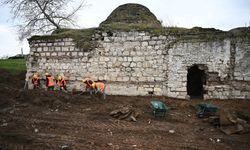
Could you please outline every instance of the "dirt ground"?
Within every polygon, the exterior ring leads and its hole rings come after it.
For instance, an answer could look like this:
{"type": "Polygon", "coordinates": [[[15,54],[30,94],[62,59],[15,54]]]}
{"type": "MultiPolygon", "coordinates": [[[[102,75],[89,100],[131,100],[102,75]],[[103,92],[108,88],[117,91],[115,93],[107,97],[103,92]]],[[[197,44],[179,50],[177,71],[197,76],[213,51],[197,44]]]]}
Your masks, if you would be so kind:
{"type": "MultiPolygon", "coordinates": [[[[250,133],[227,135],[211,124],[205,119],[197,118],[195,106],[204,100],[193,100],[189,101],[174,99],[163,97],[147,97],[107,96],[106,100],[102,100],[98,96],[82,95],[52,91],[48,92],[40,90],[22,90],[24,83],[25,72],[18,75],[12,75],[4,70],[0,70],[0,150],[19,150],[26,149],[30,150],[61,149],[81,149],[79,150],[90,149],[102,150],[109,149],[147,150],[151,149],[158,150],[177,150],[181,149],[188,150],[221,150],[225,149],[230,150],[250,150],[250,133]],[[136,122],[125,120],[119,120],[110,116],[109,113],[115,109],[129,105],[133,106],[140,114],[136,122]],[[154,117],[150,105],[151,100],[162,100],[170,109],[165,117],[154,117]]],[[[205,102],[211,103],[217,106],[221,109],[225,109],[233,113],[240,114],[249,124],[250,120],[250,100],[210,100],[205,102]]]]}

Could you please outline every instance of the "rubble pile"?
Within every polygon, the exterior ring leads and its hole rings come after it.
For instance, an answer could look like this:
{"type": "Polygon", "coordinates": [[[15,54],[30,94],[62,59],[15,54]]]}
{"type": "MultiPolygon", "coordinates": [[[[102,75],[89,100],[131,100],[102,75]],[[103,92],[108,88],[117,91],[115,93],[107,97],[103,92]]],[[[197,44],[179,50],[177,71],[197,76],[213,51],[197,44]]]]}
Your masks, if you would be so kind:
{"type": "Polygon", "coordinates": [[[126,106],[121,106],[121,107],[110,112],[110,116],[111,116],[120,120],[127,119],[125,120],[131,121],[135,121],[133,122],[137,121],[138,116],[139,118],[140,113],[137,111],[130,105],[126,106]]]}

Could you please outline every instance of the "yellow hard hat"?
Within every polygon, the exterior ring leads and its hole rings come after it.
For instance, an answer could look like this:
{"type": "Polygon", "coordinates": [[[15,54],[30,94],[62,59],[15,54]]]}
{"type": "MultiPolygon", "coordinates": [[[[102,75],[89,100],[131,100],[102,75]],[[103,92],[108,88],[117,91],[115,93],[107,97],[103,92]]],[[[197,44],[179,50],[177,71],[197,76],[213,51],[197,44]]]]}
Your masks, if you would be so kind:
{"type": "Polygon", "coordinates": [[[96,86],[97,85],[93,82],[91,86],[93,87],[91,88],[95,88],[96,86]]]}
{"type": "Polygon", "coordinates": [[[58,80],[62,80],[62,76],[60,74],[58,77],[58,80]]]}
{"type": "Polygon", "coordinates": [[[80,80],[84,83],[86,81],[84,80],[80,80]]]}
{"type": "Polygon", "coordinates": [[[33,78],[36,78],[39,77],[35,74],[34,73],[33,78]]]}
{"type": "Polygon", "coordinates": [[[50,74],[47,72],[44,74],[47,76],[50,74]]]}

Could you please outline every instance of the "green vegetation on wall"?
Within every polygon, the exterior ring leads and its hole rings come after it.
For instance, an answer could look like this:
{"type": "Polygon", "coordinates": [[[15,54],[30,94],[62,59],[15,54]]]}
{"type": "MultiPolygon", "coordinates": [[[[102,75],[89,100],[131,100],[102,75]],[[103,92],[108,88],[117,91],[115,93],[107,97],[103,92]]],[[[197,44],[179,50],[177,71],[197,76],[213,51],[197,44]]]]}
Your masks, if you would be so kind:
{"type": "Polygon", "coordinates": [[[92,38],[94,34],[96,29],[94,28],[90,28],[88,29],[64,29],[56,30],[50,35],[38,36],[34,36],[29,39],[29,42],[31,42],[34,40],[49,41],[53,41],[59,39],[68,38],[72,38],[76,44],[77,47],[83,49],[84,51],[88,51],[94,48],[95,46],[95,42],[92,38]]]}
{"type": "Polygon", "coordinates": [[[161,27],[161,23],[151,11],[146,7],[142,5],[138,4],[128,3],[130,4],[125,4],[118,7],[109,15],[107,19],[100,24],[100,27],[104,27],[103,26],[115,23],[121,24],[125,24],[130,25],[130,24],[135,25],[140,25],[144,26],[146,25],[149,27],[153,27],[153,28],[157,27],[161,27]]]}
{"type": "Polygon", "coordinates": [[[104,40],[100,33],[105,32],[113,33],[111,32],[127,32],[132,31],[147,32],[153,36],[163,35],[175,37],[177,41],[184,41],[188,40],[190,42],[205,41],[211,41],[222,40],[226,38],[233,38],[237,37],[244,38],[250,38],[250,27],[246,28],[237,28],[234,30],[227,31],[223,31],[212,28],[207,28],[195,27],[190,29],[177,27],[163,27],[160,22],[156,17],[147,7],[138,4],[128,3],[130,4],[125,4],[118,7],[108,16],[106,20],[102,22],[98,28],[80,29],[62,29],[54,31],[51,35],[39,36],[34,36],[29,39],[29,43],[35,40],[40,40],[44,41],[59,40],[65,38],[72,38],[76,44],[76,46],[84,51],[90,51],[95,48],[98,40],[104,40]]]}
{"type": "Polygon", "coordinates": [[[99,28],[101,31],[108,32],[106,31],[114,32],[119,31],[117,32],[121,31],[126,32],[132,31],[147,32],[151,34],[158,35],[164,34],[165,33],[165,29],[162,27],[155,27],[149,26],[146,24],[132,24],[116,23],[110,23],[112,24],[107,24],[103,25],[99,28]]]}
{"type": "Polygon", "coordinates": [[[194,27],[190,29],[186,28],[174,27],[166,27],[164,31],[165,31],[165,34],[169,35],[174,36],[179,40],[199,41],[211,41],[222,40],[230,37],[230,34],[227,32],[212,28],[208,28],[194,27]]]}

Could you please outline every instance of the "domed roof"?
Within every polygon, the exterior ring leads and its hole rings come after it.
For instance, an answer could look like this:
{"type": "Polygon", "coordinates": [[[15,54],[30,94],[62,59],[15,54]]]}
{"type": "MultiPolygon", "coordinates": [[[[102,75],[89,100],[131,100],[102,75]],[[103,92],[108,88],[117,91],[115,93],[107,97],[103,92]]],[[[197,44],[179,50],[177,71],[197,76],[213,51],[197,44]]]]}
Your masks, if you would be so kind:
{"type": "Polygon", "coordinates": [[[138,4],[128,3],[129,4],[125,4],[118,7],[109,15],[107,19],[100,24],[100,26],[103,26],[116,23],[121,24],[126,24],[131,25],[129,24],[136,25],[145,25],[151,27],[160,27],[161,25],[160,21],[158,20],[157,19],[155,15],[146,7],[142,5],[138,4]]]}

